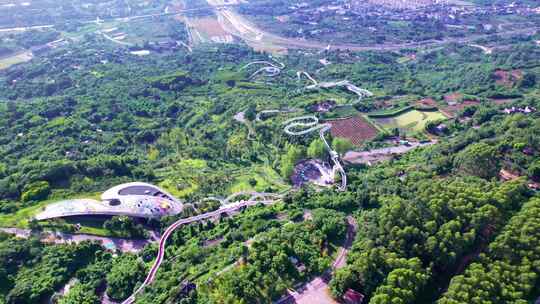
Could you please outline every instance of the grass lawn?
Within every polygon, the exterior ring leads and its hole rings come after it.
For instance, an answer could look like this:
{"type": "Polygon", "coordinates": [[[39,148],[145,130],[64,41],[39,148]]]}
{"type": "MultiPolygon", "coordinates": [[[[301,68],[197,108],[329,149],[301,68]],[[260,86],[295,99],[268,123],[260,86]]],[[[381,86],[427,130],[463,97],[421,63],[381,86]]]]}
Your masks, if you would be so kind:
{"type": "Polygon", "coordinates": [[[201,159],[183,159],[174,166],[175,176],[168,176],[169,171],[157,172],[158,176],[165,177],[165,179],[157,185],[161,187],[173,195],[179,198],[183,198],[197,191],[200,187],[197,183],[195,176],[203,174],[208,168],[206,161],[201,159]]]}
{"type": "Polygon", "coordinates": [[[358,115],[359,112],[352,106],[350,105],[346,105],[348,106],[344,106],[338,107],[329,112],[325,113],[324,114],[324,118],[327,119],[346,118],[358,115]]]}
{"type": "Polygon", "coordinates": [[[98,236],[102,236],[107,237],[114,236],[116,235],[111,235],[110,231],[101,227],[93,226],[87,226],[85,222],[83,222],[82,221],[80,230],[77,231],[77,233],[94,235],[98,236]]]}
{"type": "Polygon", "coordinates": [[[397,128],[404,131],[409,132],[419,132],[423,131],[425,126],[429,121],[442,120],[447,118],[443,114],[438,111],[424,111],[412,110],[401,114],[394,117],[382,118],[372,118],[375,122],[387,129],[397,128]]]}
{"type": "Polygon", "coordinates": [[[117,236],[122,237],[122,235],[117,235],[108,230],[104,229],[103,224],[106,218],[94,217],[68,217],[70,218],[58,219],[52,220],[44,222],[41,226],[46,230],[57,230],[61,231],[65,229],[66,225],[73,225],[80,224],[81,228],[75,233],[94,235],[108,237],[113,236],[117,236]]]}
{"type": "Polygon", "coordinates": [[[240,175],[236,177],[234,182],[229,189],[229,193],[233,193],[243,191],[248,191],[252,190],[261,192],[265,191],[268,187],[272,187],[276,192],[280,192],[285,190],[289,188],[290,186],[286,184],[281,177],[276,171],[271,168],[267,166],[254,166],[244,171],[240,172],[240,175]],[[250,179],[254,179],[256,182],[255,186],[250,185],[250,179]]]}

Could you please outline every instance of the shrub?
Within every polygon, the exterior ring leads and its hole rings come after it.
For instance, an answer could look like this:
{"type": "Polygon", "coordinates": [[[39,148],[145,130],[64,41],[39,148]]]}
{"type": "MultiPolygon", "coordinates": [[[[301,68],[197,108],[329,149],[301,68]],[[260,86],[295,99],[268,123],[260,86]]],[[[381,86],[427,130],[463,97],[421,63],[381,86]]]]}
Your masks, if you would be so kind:
{"type": "Polygon", "coordinates": [[[48,182],[46,181],[38,181],[30,184],[25,187],[21,196],[21,200],[24,202],[33,201],[43,200],[47,198],[50,193],[50,187],[48,182]]]}

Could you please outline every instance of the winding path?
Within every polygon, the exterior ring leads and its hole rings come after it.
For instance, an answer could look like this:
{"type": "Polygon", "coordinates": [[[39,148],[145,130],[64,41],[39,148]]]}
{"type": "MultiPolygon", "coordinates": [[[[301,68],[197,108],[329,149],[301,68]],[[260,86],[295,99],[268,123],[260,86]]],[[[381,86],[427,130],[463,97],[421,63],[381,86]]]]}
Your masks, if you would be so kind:
{"type": "Polygon", "coordinates": [[[316,80],[308,73],[304,71],[299,71],[298,70],[297,75],[298,80],[300,80],[302,75],[303,75],[311,81],[313,82],[313,85],[317,86],[318,84],[317,80],[316,80]]]}
{"type": "Polygon", "coordinates": [[[245,118],[245,112],[243,111],[235,114],[233,118],[237,121],[243,124],[247,127],[248,131],[248,135],[247,136],[248,140],[254,140],[255,138],[256,133],[253,127],[249,121],[245,118]]]}
{"type": "Polygon", "coordinates": [[[276,62],[279,66],[278,66],[273,63],[269,61],[257,61],[251,62],[242,67],[240,70],[243,70],[247,68],[252,65],[256,65],[260,64],[267,65],[261,68],[260,68],[252,74],[249,78],[250,79],[254,78],[257,75],[261,73],[266,72],[266,76],[269,77],[274,77],[280,74],[282,69],[286,66],[282,63],[272,58],[271,59],[276,62]]]}
{"type": "Polygon", "coordinates": [[[130,47],[134,45],[133,44],[117,40],[111,37],[105,33],[100,31],[97,31],[97,33],[102,35],[103,37],[112,42],[122,45],[130,47]]]}
{"type": "MultiPolygon", "coordinates": [[[[309,89],[327,88],[338,87],[344,87],[351,92],[352,92],[358,96],[358,101],[362,100],[364,97],[368,97],[373,96],[373,93],[365,89],[360,88],[355,85],[349,81],[347,80],[340,80],[342,81],[322,82],[316,82],[312,85],[307,86],[306,88],[309,89]]],[[[310,75],[305,72],[303,72],[307,75],[310,75]]]]}
{"type": "Polygon", "coordinates": [[[319,82],[313,78],[310,74],[304,71],[297,71],[297,77],[299,81],[303,75],[313,83],[305,87],[306,89],[311,90],[322,88],[326,89],[334,87],[345,87],[349,91],[357,95],[358,99],[357,102],[361,101],[364,97],[368,97],[373,96],[372,92],[366,89],[361,88],[355,85],[347,80],[336,81],[324,82],[319,82]]]}
{"type": "Polygon", "coordinates": [[[250,195],[249,200],[236,202],[222,206],[217,210],[203,214],[179,220],[169,226],[161,237],[159,243],[159,247],[157,257],[145,279],[138,289],[129,297],[121,303],[124,304],[130,304],[134,303],[136,295],[143,291],[145,287],[152,283],[162,263],[164,258],[167,240],[176,229],[181,226],[187,224],[218,216],[221,214],[235,211],[241,208],[255,205],[261,203],[267,205],[273,204],[282,197],[281,195],[272,193],[246,192],[240,192],[229,196],[222,201],[228,202],[234,198],[243,195],[250,195]]]}
{"type": "Polygon", "coordinates": [[[337,171],[340,173],[341,179],[341,184],[338,188],[338,191],[345,191],[347,186],[347,177],[345,171],[342,166],[339,160],[339,154],[334,150],[331,147],[328,143],[325,137],[325,133],[331,129],[332,125],[328,123],[319,123],[319,119],[315,116],[312,115],[308,116],[302,116],[290,119],[284,122],[285,126],[283,130],[286,134],[294,136],[304,135],[310,133],[314,131],[319,130],[319,134],[320,138],[323,142],[334,164],[333,168],[334,172],[337,171]],[[295,128],[308,128],[301,130],[292,130],[295,128]]]}

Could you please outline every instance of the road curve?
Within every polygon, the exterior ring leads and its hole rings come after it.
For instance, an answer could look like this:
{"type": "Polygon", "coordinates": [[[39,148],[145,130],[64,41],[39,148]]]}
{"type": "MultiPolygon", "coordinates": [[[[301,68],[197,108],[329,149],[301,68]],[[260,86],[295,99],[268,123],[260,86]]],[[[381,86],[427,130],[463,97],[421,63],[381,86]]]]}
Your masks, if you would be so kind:
{"type": "Polygon", "coordinates": [[[347,186],[347,177],[345,171],[342,166],[339,160],[339,154],[334,150],[330,146],[325,137],[325,133],[330,130],[332,125],[328,123],[319,123],[319,119],[313,115],[308,116],[302,116],[290,119],[284,122],[285,126],[283,130],[286,134],[295,136],[307,134],[314,131],[319,130],[319,134],[320,138],[323,142],[334,164],[333,168],[334,172],[337,171],[340,173],[341,179],[341,184],[338,188],[338,191],[345,191],[347,186]],[[308,129],[296,131],[291,129],[298,127],[304,127],[308,129]]]}
{"type": "Polygon", "coordinates": [[[326,140],[325,135],[325,133],[331,129],[331,124],[326,124],[322,125],[324,126],[319,132],[320,138],[324,143],[327,149],[334,164],[333,169],[333,170],[337,170],[340,174],[341,178],[341,185],[337,187],[339,191],[345,191],[347,186],[347,176],[344,169],[341,164],[339,160],[339,156],[337,152],[333,150],[332,149],[326,140]]]}
{"type": "Polygon", "coordinates": [[[299,111],[299,109],[293,108],[288,108],[290,109],[278,110],[263,110],[257,113],[256,116],[255,120],[259,122],[260,121],[262,121],[262,115],[266,114],[281,113],[290,113],[294,112],[299,111]]]}
{"type": "Polygon", "coordinates": [[[356,236],[358,228],[358,224],[353,216],[347,216],[347,230],[344,244],[340,247],[336,257],[333,262],[330,268],[326,270],[323,274],[314,278],[309,282],[302,285],[302,287],[298,288],[299,292],[293,290],[289,290],[289,293],[273,303],[275,304],[296,303],[301,304],[308,303],[310,304],[314,302],[319,303],[337,303],[328,295],[328,282],[330,281],[333,271],[342,268],[346,265],[346,258],[356,236]]]}
{"type": "MultiPolygon", "coordinates": [[[[320,42],[318,41],[284,37],[264,31],[259,28],[250,22],[243,16],[228,8],[215,6],[215,11],[222,28],[230,34],[253,44],[269,44],[288,49],[325,49],[329,47],[329,42],[320,42]]],[[[434,47],[450,43],[468,43],[482,38],[486,38],[494,36],[510,36],[520,34],[526,34],[530,35],[536,33],[540,27],[526,28],[495,33],[496,34],[482,34],[472,35],[465,37],[448,37],[442,40],[429,40],[418,42],[409,42],[393,44],[363,45],[350,43],[332,44],[332,48],[353,51],[395,51],[408,48],[434,47]]]]}

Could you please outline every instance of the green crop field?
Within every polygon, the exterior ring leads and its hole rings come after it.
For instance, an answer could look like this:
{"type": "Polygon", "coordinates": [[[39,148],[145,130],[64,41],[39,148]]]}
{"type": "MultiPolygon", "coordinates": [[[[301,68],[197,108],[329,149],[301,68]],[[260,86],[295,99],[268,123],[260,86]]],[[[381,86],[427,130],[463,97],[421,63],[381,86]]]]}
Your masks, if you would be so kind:
{"type": "Polygon", "coordinates": [[[404,131],[414,132],[423,131],[425,126],[429,121],[433,121],[447,118],[443,114],[438,111],[425,111],[411,110],[393,117],[379,118],[372,118],[376,123],[387,129],[397,128],[404,131]]]}

